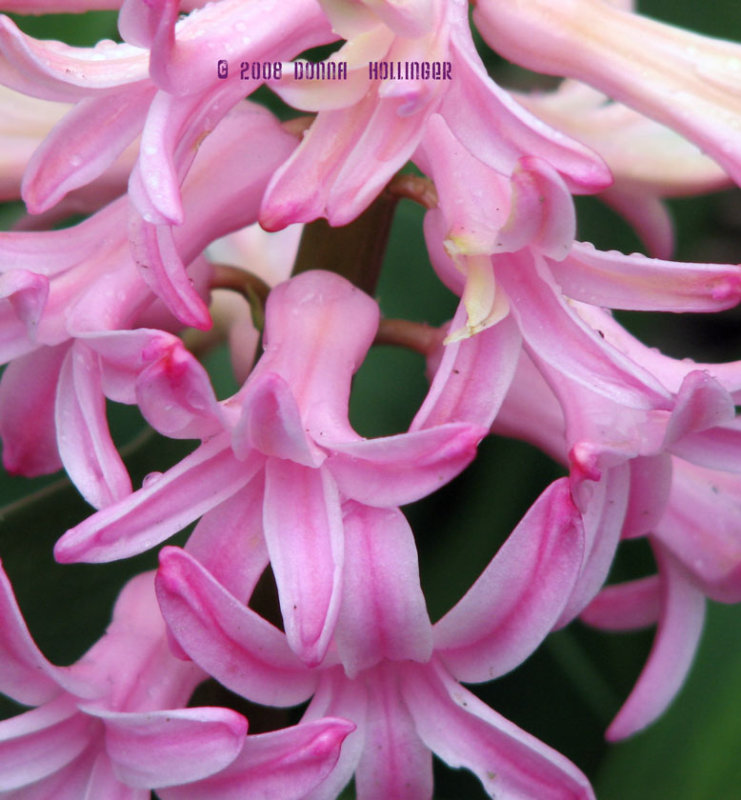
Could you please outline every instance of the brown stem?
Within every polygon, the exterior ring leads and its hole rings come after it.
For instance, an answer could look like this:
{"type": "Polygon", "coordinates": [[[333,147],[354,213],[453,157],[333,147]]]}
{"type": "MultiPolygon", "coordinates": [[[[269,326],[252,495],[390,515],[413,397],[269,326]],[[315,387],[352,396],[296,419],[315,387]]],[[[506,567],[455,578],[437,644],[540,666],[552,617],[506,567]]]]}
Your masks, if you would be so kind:
{"type": "Polygon", "coordinates": [[[440,342],[441,336],[440,331],[436,328],[423,323],[418,323],[402,319],[381,319],[378,330],[373,344],[395,345],[408,348],[428,357],[440,342]]]}
{"type": "Polygon", "coordinates": [[[270,286],[258,276],[244,269],[225,264],[215,263],[213,267],[211,288],[224,288],[236,291],[243,295],[247,300],[250,306],[253,322],[258,331],[262,331],[264,324],[264,309],[270,290],[270,286]]]}
{"type": "Polygon", "coordinates": [[[314,269],[322,269],[340,274],[367,293],[373,295],[381,270],[396,205],[399,199],[386,188],[360,216],[347,225],[333,228],[324,218],[305,225],[293,273],[298,273],[314,269]]]}
{"type": "Polygon", "coordinates": [[[436,189],[433,182],[429,178],[410,174],[397,174],[388,185],[388,189],[395,197],[410,199],[418,203],[428,210],[438,207],[438,197],[436,189]]]}

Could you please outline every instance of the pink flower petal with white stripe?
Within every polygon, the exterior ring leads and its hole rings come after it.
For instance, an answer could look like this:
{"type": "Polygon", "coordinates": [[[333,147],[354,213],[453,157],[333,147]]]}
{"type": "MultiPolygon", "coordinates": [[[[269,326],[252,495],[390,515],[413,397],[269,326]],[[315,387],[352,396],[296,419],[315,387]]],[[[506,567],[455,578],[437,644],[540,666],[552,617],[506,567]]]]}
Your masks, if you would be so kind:
{"type": "Polygon", "coordinates": [[[40,707],[0,722],[0,771],[5,789],[14,789],[22,787],[44,778],[67,765],[87,747],[97,722],[79,712],[73,698],[64,695],[40,707]]]}
{"type": "Polygon", "coordinates": [[[741,266],[675,262],[649,258],[640,254],[625,255],[616,251],[601,252],[589,244],[575,243],[570,253],[564,261],[549,264],[549,268],[565,295],[595,305],[618,309],[697,312],[719,311],[736,305],[741,298],[741,266]]]}
{"type": "Polygon", "coordinates": [[[548,273],[545,261],[535,254],[524,251],[520,253],[495,257],[496,281],[502,285],[510,301],[511,312],[517,321],[527,346],[551,367],[592,392],[596,392],[622,404],[642,408],[652,405],[659,408],[669,408],[670,394],[649,372],[609,345],[574,312],[563,296],[559,287],[548,273]]]}
{"type": "Polygon", "coordinates": [[[55,422],[60,456],[71,479],[85,499],[96,508],[108,506],[128,496],[132,490],[130,478],[111,436],[108,427],[98,356],[81,343],[75,343],[68,351],[59,375],[55,413],[55,422]]]}
{"type": "Polygon", "coordinates": [[[419,571],[413,534],[404,516],[396,509],[376,509],[351,502],[344,504],[345,552],[341,607],[335,631],[335,643],[347,675],[351,678],[382,660],[403,660],[428,661],[432,653],[432,630],[419,581],[419,571]]]}
{"type": "Polygon", "coordinates": [[[33,641],[23,619],[8,578],[0,564],[0,691],[20,703],[28,705],[37,705],[49,701],[61,692],[57,676],[58,670],[46,660],[33,641]]]}
{"type": "Polygon", "coordinates": [[[197,562],[184,551],[168,546],[162,550],[156,582],[159,603],[168,626],[178,642],[192,659],[228,688],[254,701],[267,705],[290,706],[307,700],[316,686],[318,674],[310,672],[288,646],[285,635],[231,595],[197,562]]]}
{"type": "Polygon", "coordinates": [[[147,550],[175,533],[229,497],[250,481],[262,466],[262,460],[255,457],[247,468],[234,457],[225,434],[213,438],[164,474],[155,478],[125,499],[98,512],[64,534],[55,546],[55,557],[63,564],[77,561],[104,562],[123,558],[147,550]]]}
{"type": "Polygon", "coordinates": [[[344,739],[355,728],[351,722],[335,718],[326,718],[311,722],[306,722],[277,731],[247,737],[241,753],[227,768],[210,778],[190,784],[158,791],[162,800],[243,800],[246,796],[253,800],[302,800],[332,772],[337,762],[344,739]]]}
{"type": "Polygon", "coordinates": [[[241,458],[247,457],[251,450],[255,449],[267,456],[283,459],[311,468],[318,467],[324,462],[326,455],[312,440],[305,429],[300,410],[292,389],[284,379],[276,373],[262,371],[248,383],[241,395],[243,409],[239,421],[234,430],[232,446],[236,455],[241,458]]]}
{"type": "Polygon", "coordinates": [[[531,800],[594,800],[594,794],[585,776],[567,759],[495,712],[462,687],[438,664],[434,662],[430,667],[407,665],[402,681],[402,692],[420,737],[425,744],[450,766],[455,768],[463,766],[475,773],[490,796],[516,797],[531,800]]]}
{"type": "MultiPolygon", "coordinates": [[[[205,369],[177,338],[173,338],[162,350],[162,355],[143,370],[136,380],[136,402],[148,423],[163,435],[173,438],[207,439],[223,430],[223,417],[208,375],[205,369]]],[[[155,354],[150,346],[149,353],[155,354]]]]}
{"type": "Polygon", "coordinates": [[[259,579],[269,562],[262,526],[262,505],[264,482],[257,477],[239,491],[203,516],[188,539],[187,552],[209,571],[228,592],[245,602],[249,599],[259,579]]]}
{"type": "Polygon", "coordinates": [[[212,324],[207,306],[194,287],[187,274],[185,266],[175,246],[172,229],[167,225],[152,225],[135,215],[132,219],[130,230],[130,240],[132,248],[132,255],[140,270],[141,275],[155,294],[163,300],[173,314],[181,323],[203,330],[209,330],[212,324]]]}
{"type": "Polygon", "coordinates": [[[489,44],[505,57],[525,67],[549,74],[579,79],[685,136],[718,162],[738,184],[741,179],[741,152],[737,132],[737,122],[741,104],[737,78],[732,67],[741,57],[740,44],[699,35],[605,3],[580,0],[555,7],[544,0],[522,3],[515,0],[485,0],[477,4],[474,16],[477,27],[489,44]]]}
{"type": "Polygon", "coordinates": [[[331,453],[327,466],[343,494],[365,504],[378,507],[403,505],[424,497],[459,474],[475,457],[477,445],[487,432],[485,428],[470,424],[453,422],[434,427],[376,439],[361,439],[346,441],[321,441],[331,453]]]}
{"type": "Polygon", "coordinates": [[[323,469],[312,469],[290,462],[272,458],[267,461],[263,517],[264,533],[277,586],[287,640],[294,651],[310,666],[318,664],[326,653],[335,625],[340,606],[343,562],[344,536],[340,497],[331,476],[323,469]]]}
{"type": "Polygon", "coordinates": [[[366,800],[393,798],[397,800],[428,800],[433,794],[432,753],[421,739],[413,718],[406,706],[404,687],[395,670],[380,667],[366,678],[366,689],[368,696],[368,710],[364,726],[364,746],[355,774],[357,796],[366,800]]]}
{"type": "Polygon", "coordinates": [[[490,80],[471,39],[465,7],[461,5],[453,12],[460,18],[451,35],[451,55],[455,62],[456,79],[452,83],[440,110],[454,134],[470,152],[490,167],[508,176],[521,156],[534,156],[547,162],[561,175],[570,190],[577,193],[592,192],[605,188],[613,183],[610,171],[599,156],[581,143],[548,126],[513,100],[510,94],[490,80]]]}
{"type": "Polygon", "coordinates": [[[61,273],[93,256],[100,256],[102,242],[107,244],[120,238],[123,211],[126,201],[122,199],[100,210],[93,216],[73,226],[59,230],[0,232],[0,271],[16,270],[19,265],[35,274],[51,276],[61,273]]]}
{"type": "Polygon", "coordinates": [[[590,482],[581,482],[574,487],[576,504],[581,509],[585,536],[584,559],[577,581],[556,626],[559,629],[575,618],[594,597],[605,582],[611,569],[623,529],[630,490],[630,467],[624,463],[605,471],[597,486],[590,482]]]}
{"type": "Polygon", "coordinates": [[[533,652],[555,625],[579,578],[584,552],[584,535],[579,512],[572,500],[567,479],[560,479],[543,493],[503,545],[490,564],[459,603],[434,625],[436,650],[445,664],[459,680],[475,682],[486,681],[504,674],[518,665],[533,652]]]}
{"type": "Polygon", "coordinates": [[[192,708],[135,713],[117,712],[92,706],[81,709],[92,716],[101,719],[105,725],[105,748],[117,777],[128,785],[141,788],[157,788],[201,779],[221,770],[235,759],[243,747],[247,730],[247,721],[241,714],[226,708],[192,708]]]}
{"type": "Polygon", "coordinates": [[[709,597],[720,602],[735,603],[741,599],[741,476],[693,465],[676,458],[673,465],[673,479],[665,513],[653,530],[655,537],[692,575],[694,580],[709,597]]]}

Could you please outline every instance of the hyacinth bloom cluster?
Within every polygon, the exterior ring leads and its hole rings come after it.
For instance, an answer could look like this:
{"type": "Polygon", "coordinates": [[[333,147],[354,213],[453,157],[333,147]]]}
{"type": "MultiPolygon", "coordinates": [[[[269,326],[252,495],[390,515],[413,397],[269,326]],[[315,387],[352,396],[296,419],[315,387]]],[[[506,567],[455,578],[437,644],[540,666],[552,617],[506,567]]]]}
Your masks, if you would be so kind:
{"type": "MultiPolygon", "coordinates": [[[[728,187],[741,181],[741,47],[642,17],[628,1],[476,0],[471,16],[466,0],[22,0],[1,10],[29,14],[116,11],[119,38],[81,47],[33,37],[8,16],[0,16],[1,199],[24,201],[26,212],[0,239],[0,433],[5,471],[30,478],[62,471],[89,506],[88,513],[60,535],[52,553],[59,564],[119,562],[158,549],[158,569],[134,575],[121,589],[108,630],[69,666],[54,666],[35,644],[5,572],[0,568],[0,691],[24,708],[0,723],[0,796],[11,798],[214,800],[337,800],[433,800],[433,759],[474,774],[486,796],[507,800],[588,800],[595,797],[589,778],[570,759],[500,714],[465,685],[487,685],[525,663],[551,635],[578,620],[611,633],[656,626],[646,663],[606,731],[608,740],[624,740],[664,714],[688,675],[702,632],[707,601],[741,602],[741,362],[696,363],[652,349],[619,322],[619,311],[716,313],[741,301],[741,265],[672,260],[673,230],[665,199],[728,187]],[[562,475],[543,489],[476,578],[434,623],[417,546],[435,532],[412,529],[402,507],[429,498],[466,471],[487,437],[524,439],[555,461],[562,475]],[[384,317],[374,296],[396,202],[403,196],[424,206],[422,231],[428,272],[458,303],[452,319],[440,327],[384,317]],[[379,343],[410,348],[425,357],[427,387],[404,431],[366,438],[351,421],[356,376],[379,343]],[[134,482],[108,418],[114,405],[132,406],[158,436],[192,442],[188,454],[134,482]],[[648,255],[601,250],[578,239],[575,195],[595,195],[632,225],[648,255]],[[563,79],[548,91],[508,90],[488,75],[477,39],[523,68],[563,79]],[[615,563],[630,541],[642,541],[653,555],[652,573],[614,581],[615,563]],[[218,394],[204,361],[214,349],[227,354],[238,388],[218,394]],[[336,68],[308,81],[293,66],[309,59],[336,68]],[[224,705],[202,704],[203,691],[216,684],[224,705]],[[402,72],[403,64],[445,66],[402,72]],[[252,715],[272,721],[253,732],[252,715]]],[[[469,535],[463,506],[458,537],[469,535]]]]}

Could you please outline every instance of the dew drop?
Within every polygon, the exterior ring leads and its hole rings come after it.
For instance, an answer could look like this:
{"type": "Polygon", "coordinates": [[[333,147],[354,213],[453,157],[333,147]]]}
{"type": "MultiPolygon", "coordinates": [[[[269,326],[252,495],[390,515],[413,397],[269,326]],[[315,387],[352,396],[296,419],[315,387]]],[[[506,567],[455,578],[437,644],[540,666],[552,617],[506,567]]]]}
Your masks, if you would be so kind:
{"type": "Polygon", "coordinates": [[[155,471],[146,475],[143,480],[142,484],[142,488],[148,488],[150,487],[161,479],[164,473],[155,471]]]}

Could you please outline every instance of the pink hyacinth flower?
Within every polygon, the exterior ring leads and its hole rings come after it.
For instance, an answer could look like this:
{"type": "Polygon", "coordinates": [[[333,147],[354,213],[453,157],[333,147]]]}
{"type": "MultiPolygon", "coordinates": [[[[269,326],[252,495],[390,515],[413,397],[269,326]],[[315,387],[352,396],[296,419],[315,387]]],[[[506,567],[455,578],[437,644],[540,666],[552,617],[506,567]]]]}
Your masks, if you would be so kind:
{"type": "Polygon", "coordinates": [[[493,429],[532,441],[569,465],[577,501],[584,514],[587,539],[587,562],[561,622],[565,622],[591,602],[585,613],[587,621],[609,629],[637,627],[659,621],[654,647],[633,692],[608,731],[609,738],[622,738],[651,723],[668,705],[686,677],[702,628],[705,595],[726,601],[738,600],[741,559],[736,521],[741,501],[739,471],[741,440],[730,394],[710,375],[714,365],[705,365],[705,370],[661,356],[636,342],[607,314],[583,307],[582,314],[598,327],[608,346],[622,349],[642,364],[641,353],[661,377],[683,375],[671,409],[634,405],[597,393],[566,379],[541,361],[536,369],[525,355],[493,429]],[[605,579],[619,537],[648,535],[654,547],[659,569],[659,579],[608,588],[591,600],[605,579]]]}
{"type": "MultiPolygon", "coordinates": [[[[425,216],[425,235],[431,260],[442,281],[461,297],[467,313],[465,324],[449,331],[447,342],[468,337],[495,325],[511,312],[529,345],[534,345],[528,330],[550,348],[563,338],[564,330],[574,330],[567,298],[613,308],[684,311],[717,310],[735,305],[741,296],[741,267],[732,265],[688,264],[597,251],[591,245],[575,242],[576,222],[572,198],[566,183],[546,160],[532,157],[521,158],[510,173],[490,168],[461,145],[447,121],[434,114],[415,159],[434,180],[440,203],[425,216]]],[[[599,341],[588,344],[580,333],[563,351],[558,360],[589,358],[583,348],[600,349],[599,341]]],[[[605,370],[597,362],[614,360],[606,352],[593,361],[588,371],[597,374],[605,370]]]]}
{"type": "Polygon", "coordinates": [[[674,247],[674,235],[671,217],[663,202],[663,198],[689,195],[721,189],[731,184],[731,180],[722,168],[696,146],[671,129],[620,103],[610,102],[604,94],[575,80],[564,80],[556,91],[547,93],[517,94],[517,100],[540,118],[594,149],[605,160],[614,177],[614,184],[598,196],[625,218],[643,240],[652,256],[659,258],[670,258],[674,247]]]}
{"type": "Polygon", "coordinates": [[[452,423],[368,441],[353,431],[346,416],[351,379],[372,341],[378,322],[377,304],[344,279],[327,272],[302,273],[272,290],[266,308],[265,353],[239,394],[217,405],[205,372],[193,359],[162,360],[143,372],[137,388],[139,406],[152,425],[166,435],[204,439],[201,447],[154,482],[91,517],[62,536],[55,551],[59,561],[106,561],[131,555],[157,544],[203,514],[224,504],[235,512],[249,495],[255,523],[262,526],[277,583],[289,642],[308,662],[317,663],[327,649],[339,610],[345,536],[341,504],[347,498],[372,507],[396,506],[421,498],[455,476],[472,458],[484,428],[466,423],[452,423]],[[305,562],[314,565],[310,572],[302,568],[305,562]]]}
{"type": "Polygon", "coordinates": [[[571,0],[554,5],[544,0],[479,0],[474,13],[476,24],[487,42],[505,57],[540,72],[578,79],[604,92],[612,98],[677,131],[718,162],[737,183],[741,180],[741,148],[738,136],[738,121],[741,110],[737,73],[741,62],[741,48],[739,44],[706,37],[644,17],[628,9],[598,0],[571,0]]]}
{"type": "Polygon", "coordinates": [[[125,587],[115,607],[113,621],[105,636],[71,667],[59,668],[49,663],[34,645],[20,613],[5,573],[0,574],[0,596],[1,632],[0,689],[18,702],[38,707],[0,723],[0,786],[17,798],[57,797],[72,800],[85,796],[142,800],[149,797],[150,789],[196,780],[224,768],[237,757],[245,744],[246,719],[232,710],[215,708],[183,708],[194,687],[204,679],[204,673],[192,663],[180,661],[170,654],[162,620],[155,601],[151,573],[136,577],[125,587]]]}
{"type": "Polygon", "coordinates": [[[611,184],[609,172],[596,154],[533,117],[488,77],[471,38],[466,3],[459,0],[405,4],[378,2],[352,5],[326,2],[334,25],[349,41],[331,60],[347,60],[348,81],[274,82],[271,87],[295,107],[319,112],[294,155],[278,170],[268,189],[260,221],[269,230],[326,216],[333,225],[344,225],[359,214],[418,148],[432,114],[441,113],[462,145],[488,166],[509,175],[520,157],[534,156],[546,160],[574,192],[591,192],[611,184]],[[412,80],[370,77],[369,63],[382,62],[437,62],[450,64],[450,80],[412,80]]]}
{"type": "Polygon", "coordinates": [[[464,766],[476,773],[489,794],[530,798],[593,798],[585,777],[567,760],[498,715],[459,685],[458,680],[486,681],[513,669],[533,651],[555,622],[580,570],[583,543],[579,517],[563,480],[544,493],[463,600],[434,626],[430,625],[420,587],[415,546],[408,524],[396,509],[373,509],[347,502],[345,511],[351,531],[343,572],[344,594],[334,645],[319,668],[309,669],[294,656],[283,634],[226,591],[214,577],[184,550],[163,549],[157,582],[159,599],[172,633],[188,655],[232,690],[264,705],[292,705],[314,695],[303,722],[329,714],[353,720],[358,729],[347,738],[336,769],[306,800],[334,799],[354,774],[359,800],[370,800],[398,796],[427,800],[432,796],[432,751],[453,767],[464,766]]]}
{"type": "Polygon", "coordinates": [[[169,46],[155,48],[151,55],[144,48],[126,43],[101,42],[93,48],[71,47],[58,42],[39,41],[22,33],[9,19],[0,17],[0,83],[31,96],[76,104],[42,144],[24,181],[24,199],[35,214],[54,206],[66,193],[97,178],[140,133],[139,158],[131,179],[130,196],[142,215],[160,223],[178,224],[184,220],[179,188],[202,141],[241,100],[262,82],[251,82],[246,93],[242,81],[219,81],[214,58],[256,61],[291,58],[306,48],[328,43],[335,38],[317,4],[311,0],[298,0],[266,16],[258,5],[245,5],[239,0],[226,0],[195,11],[172,28],[178,13],[178,3],[147,4],[140,9],[143,14],[165,15],[163,36],[169,46]]]}

